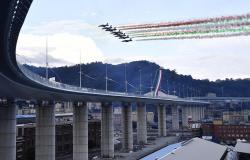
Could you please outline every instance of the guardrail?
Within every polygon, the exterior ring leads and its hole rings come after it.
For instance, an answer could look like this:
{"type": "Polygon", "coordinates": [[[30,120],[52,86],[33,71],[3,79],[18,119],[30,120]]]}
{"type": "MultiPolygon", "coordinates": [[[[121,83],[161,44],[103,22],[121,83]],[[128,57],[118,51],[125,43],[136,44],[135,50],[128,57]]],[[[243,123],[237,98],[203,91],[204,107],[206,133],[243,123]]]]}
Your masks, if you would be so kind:
{"type": "Polygon", "coordinates": [[[157,97],[145,95],[140,95],[138,94],[121,92],[109,91],[102,90],[90,88],[81,88],[76,86],[65,84],[59,82],[51,81],[31,71],[22,64],[17,62],[18,66],[24,75],[31,80],[36,82],[44,86],[45,86],[61,90],[74,92],[83,93],[96,94],[103,95],[116,96],[120,96],[140,98],[158,99],[165,100],[172,100],[184,102],[184,101],[200,103],[208,103],[207,101],[193,100],[195,99],[189,98],[181,98],[163,97],[157,97]]]}
{"type": "Polygon", "coordinates": [[[89,88],[81,88],[76,86],[65,84],[59,82],[51,81],[33,72],[28,69],[23,65],[17,62],[18,66],[24,75],[33,81],[34,81],[42,85],[47,86],[58,89],[62,89],[64,90],[77,92],[86,93],[95,93],[108,94],[125,95],[134,96],[138,96],[138,95],[131,93],[116,92],[112,91],[106,91],[97,89],[89,88]]]}
{"type": "Polygon", "coordinates": [[[84,93],[97,94],[101,95],[118,96],[126,96],[131,97],[155,99],[168,100],[183,101],[194,102],[198,103],[196,102],[204,103],[205,101],[194,100],[191,98],[181,98],[163,97],[157,97],[145,95],[141,95],[132,93],[126,93],[122,92],[108,91],[90,88],[81,88],[76,86],[65,84],[59,82],[51,81],[33,72],[26,67],[22,64],[17,62],[18,66],[24,75],[31,80],[36,82],[44,86],[45,86],[61,90],[69,91],[73,92],[84,93]]]}

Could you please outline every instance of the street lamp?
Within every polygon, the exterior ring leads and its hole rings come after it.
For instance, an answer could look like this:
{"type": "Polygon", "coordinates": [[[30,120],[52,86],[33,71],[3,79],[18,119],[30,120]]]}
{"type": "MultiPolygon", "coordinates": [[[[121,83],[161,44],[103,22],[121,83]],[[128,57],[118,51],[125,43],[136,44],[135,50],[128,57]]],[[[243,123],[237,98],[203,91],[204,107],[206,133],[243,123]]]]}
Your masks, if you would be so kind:
{"type": "Polygon", "coordinates": [[[45,58],[46,63],[45,61],[46,65],[45,63],[46,68],[46,72],[45,75],[46,73],[45,77],[46,75],[46,80],[48,80],[48,37],[46,37],[46,50],[45,53],[46,51],[45,55],[46,53],[45,58]]]}
{"type": "Polygon", "coordinates": [[[108,75],[107,70],[107,62],[106,64],[106,73],[105,80],[106,86],[105,84],[106,88],[106,93],[108,89],[108,77],[107,73],[108,75]]]}
{"type": "Polygon", "coordinates": [[[126,62],[125,65],[125,71],[124,72],[125,76],[124,74],[125,82],[125,92],[126,94],[128,90],[127,85],[128,81],[127,83],[127,79],[126,66],[126,62]]]}
{"type": "Polygon", "coordinates": [[[81,89],[82,86],[82,77],[81,79],[82,74],[81,63],[81,50],[80,53],[80,70],[79,75],[80,73],[79,81],[79,85],[81,89]]]}
{"type": "Polygon", "coordinates": [[[141,90],[142,86],[141,81],[141,68],[139,71],[140,76],[139,74],[140,78],[139,76],[139,93],[141,96],[141,90]]]}

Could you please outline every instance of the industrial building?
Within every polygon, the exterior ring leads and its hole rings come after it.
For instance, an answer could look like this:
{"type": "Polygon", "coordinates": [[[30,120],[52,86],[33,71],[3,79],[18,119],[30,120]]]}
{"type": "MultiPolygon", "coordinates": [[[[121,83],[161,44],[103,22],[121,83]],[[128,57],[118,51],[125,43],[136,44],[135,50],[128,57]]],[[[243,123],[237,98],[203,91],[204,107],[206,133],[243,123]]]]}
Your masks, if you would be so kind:
{"type": "Polygon", "coordinates": [[[221,124],[207,123],[203,123],[201,126],[202,132],[202,136],[211,136],[214,141],[218,142],[222,142],[228,144],[236,144],[236,140],[239,139],[244,139],[250,141],[250,125],[246,125],[240,124],[242,125],[221,124]]]}
{"type": "MultiPolygon", "coordinates": [[[[17,147],[16,154],[16,159],[19,160],[31,160],[35,159],[35,134],[36,124],[34,123],[35,119],[35,115],[18,115],[17,118],[17,134],[16,143],[17,147]]],[[[56,157],[61,160],[64,159],[72,159],[73,144],[72,137],[73,137],[72,114],[58,114],[60,115],[56,115],[56,157]]],[[[97,120],[89,120],[88,126],[89,130],[88,135],[89,133],[89,140],[88,138],[89,148],[89,156],[92,156],[91,149],[95,150],[96,148],[100,148],[101,140],[101,121],[97,120]]]]}

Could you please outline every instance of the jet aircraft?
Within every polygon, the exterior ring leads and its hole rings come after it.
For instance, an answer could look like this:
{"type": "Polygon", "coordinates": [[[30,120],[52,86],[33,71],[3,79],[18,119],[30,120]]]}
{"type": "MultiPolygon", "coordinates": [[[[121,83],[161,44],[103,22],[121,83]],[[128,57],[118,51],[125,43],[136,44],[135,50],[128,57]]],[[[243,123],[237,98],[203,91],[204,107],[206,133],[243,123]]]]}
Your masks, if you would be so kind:
{"type": "Polygon", "coordinates": [[[131,37],[130,39],[126,39],[121,42],[131,42],[132,41],[131,37]]]}
{"type": "Polygon", "coordinates": [[[103,27],[101,28],[105,27],[108,27],[110,25],[107,23],[105,24],[100,25],[97,27],[103,27]]]}

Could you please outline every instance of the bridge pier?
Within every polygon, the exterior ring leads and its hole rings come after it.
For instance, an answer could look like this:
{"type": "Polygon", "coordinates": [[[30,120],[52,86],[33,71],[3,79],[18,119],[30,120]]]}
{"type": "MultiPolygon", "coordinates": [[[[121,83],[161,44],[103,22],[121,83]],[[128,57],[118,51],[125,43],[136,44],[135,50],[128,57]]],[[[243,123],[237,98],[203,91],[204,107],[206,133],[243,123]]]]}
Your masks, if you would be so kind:
{"type": "Polygon", "coordinates": [[[147,142],[147,127],[146,110],[146,105],[143,103],[137,103],[137,140],[138,144],[146,144],[147,142]]]}
{"type": "Polygon", "coordinates": [[[36,109],[36,135],[35,144],[36,142],[35,149],[35,156],[36,160],[55,160],[55,109],[54,102],[42,101],[43,102],[39,102],[39,106],[36,109]]]}
{"type": "Polygon", "coordinates": [[[190,106],[188,104],[186,107],[187,120],[187,124],[189,124],[189,117],[191,116],[190,111],[190,106]]]}
{"type": "Polygon", "coordinates": [[[112,123],[113,117],[113,112],[112,103],[110,102],[104,102],[102,103],[102,107],[101,111],[102,113],[101,130],[101,154],[102,158],[109,159],[115,158],[114,157],[114,138],[113,121],[112,123]]]}
{"type": "Polygon", "coordinates": [[[78,103],[74,103],[73,110],[73,160],[83,160],[88,159],[88,108],[85,102],[80,102],[78,103]]]}
{"type": "Polygon", "coordinates": [[[203,106],[201,111],[201,115],[202,119],[205,118],[205,107],[203,106]]]}
{"type": "Polygon", "coordinates": [[[196,113],[196,108],[193,104],[190,108],[191,108],[191,111],[192,121],[196,121],[197,120],[196,113]]]}
{"type": "Polygon", "coordinates": [[[196,112],[195,107],[194,105],[193,105],[191,106],[191,110],[192,120],[195,121],[196,121],[196,117],[195,110],[196,112]]]}
{"type": "Polygon", "coordinates": [[[132,107],[130,103],[122,103],[122,133],[123,137],[122,140],[123,138],[122,142],[123,140],[122,146],[123,144],[123,150],[125,151],[129,151],[133,150],[133,136],[132,119],[132,107]]]}
{"type": "Polygon", "coordinates": [[[200,106],[199,107],[199,114],[200,122],[202,119],[202,108],[204,107],[200,106]]]}
{"type": "Polygon", "coordinates": [[[197,105],[195,105],[196,110],[195,114],[196,112],[196,121],[200,121],[200,113],[199,110],[201,108],[197,105]]]}
{"type": "Polygon", "coordinates": [[[166,136],[166,108],[163,104],[159,104],[157,108],[158,110],[158,135],[161,136],[166,136]]]}
{"type": "Polygon", "coordinates": [[[173,105],[172,107],[171,105],[172,115],[172,129],[175,130],[179,130],[179,113],[178,106],[177,105],[173,105]]]}
{"type": "Polygon", "coordinates": [[[0,102],[0,155],[1,155],[0,159],[7,160],[15,160],[16,158],[16,108],[15,103],[13,99],[9,99],[5,100],[3,98],[0,102]]]}
{"type": "Polygon", "coordinates": [[[188,117],[187,110],[187,106],[182,106],[182,127],[187,127],[188,125],[188,117]]]}
{"type": "Polygon", "coordinates": [[[201,115],[202,113],[201,114],[202,110],[202,106],[199,106],[199,121],[201,121],[202,117],[201,115]]]}

